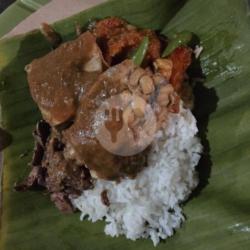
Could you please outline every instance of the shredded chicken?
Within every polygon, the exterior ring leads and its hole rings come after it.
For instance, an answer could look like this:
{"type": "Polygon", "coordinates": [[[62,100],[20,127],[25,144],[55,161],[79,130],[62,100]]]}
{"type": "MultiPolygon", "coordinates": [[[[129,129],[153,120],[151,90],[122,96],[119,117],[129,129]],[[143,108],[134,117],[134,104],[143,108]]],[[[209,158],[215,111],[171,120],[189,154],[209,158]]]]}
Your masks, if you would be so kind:
{"type": "Polygon", "coordinates": [[[143,39],[144,37],[148,37],[150,41],[148,50],[146,56],[145,60],[148,62],[153,60],[159,58],[162,48],[162,44],[157,36],[154,31],[145,29],[138,29],[119,18],[115,17],[111,17],[102,20],[96,23],[93,30],[93,34],[97,37],[97,40],[104,54],[105,60],[110,64],[120,62],[119,59],[123,58],[133,52],[133,49],[137,48],[143,39]]]}
{"type": "Polygon", "coordinates": [[[183,81],[185,77],[186,71],[190,65],[192,61],[192,51],[190,48],[186,47],[178,47],[172,52],[169,58],[171,59],[173,64],[172,73],[171,75],[170,82],[173,86],[176,91],[178,92],[181,90],[183,81]]]}

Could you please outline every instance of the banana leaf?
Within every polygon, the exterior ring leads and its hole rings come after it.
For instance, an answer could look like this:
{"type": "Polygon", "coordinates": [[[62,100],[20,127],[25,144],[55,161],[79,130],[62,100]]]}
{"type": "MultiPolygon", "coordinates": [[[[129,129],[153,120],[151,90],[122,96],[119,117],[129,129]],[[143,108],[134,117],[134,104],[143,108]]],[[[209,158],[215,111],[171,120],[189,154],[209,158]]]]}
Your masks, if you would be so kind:
{"type": "MultiPolygon", "coordinates": [[[[190,199],[183,207],[187,220],[174,236],[159,244],[158,249],[190,249],[194,250],[215,249],[250,249],[250,193],[249,188],[250,170],[249,166],[250,156],[250,33],[249,7],[246,0],[190,0],[186,1],[168,0],[113,0],[55,24],[55,29],[62,34],[65,41],[73,38],[75,21],[84,26],[90,18],[99,18],[112,15],[120,16],[139,26],[161,30],[164,35],[188,29],[198,35],[204,49],[200,59],[201,68],[207,80],[203,83],[197,83],[194,90],[196,98],[196,107],[194,111],[198,121],[204,152],[198,168],[201,181],[199,186],[190,199]]],[[[13,191],[13,184],[24,177],[29,171],[28,162],[30,161],[33,144],[31,132],[40,115],[30,96],[23,67],[33,59],[47,53],[51,49],[38,30],[24,35],[0,41],[0,85],[1,125],[12,135],[12,143],[4,152],[3,197],[1,219],[0,250],[79,249],[91,250],[116,249],[153,249],[152,243],[148,240],[128,241],[124,237],[112,238],[104,235],[103,230],[104,223],[100,222],[93,224],[87,221],[79,222],[79,214],[62,215],[51,203],[47,194],[42,192],[17,193],[13,191]]]]}

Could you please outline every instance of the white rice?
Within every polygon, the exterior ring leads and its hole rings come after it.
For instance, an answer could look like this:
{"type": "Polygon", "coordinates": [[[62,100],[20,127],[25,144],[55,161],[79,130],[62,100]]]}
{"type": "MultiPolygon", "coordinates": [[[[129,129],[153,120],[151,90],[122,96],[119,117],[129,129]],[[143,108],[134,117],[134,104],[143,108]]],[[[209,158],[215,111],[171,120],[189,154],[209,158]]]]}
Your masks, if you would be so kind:
{"type": "Polygon", "coordinates": [[[158,132],[151,151],[149,155],[149,166],[142,171],[134,180],[128,179],[124,180],[118,184],[114,182],[101,180],[96,180],[94,189],[86,191],[79,197],[73,200],[74,205],[81,211],[81,221],[86,217],[93,222],[104,219],[106,221],[105,232],[108,235],[115,236],[124,235],[129,239],[133,240],[150,237],[155,246],[159,243],[160,239],[165,239],[173,234],[175,229],[179,228],[181,224],[185,219],[183,215],[180,203],[187,199],[193,189],[197,186],[198,182],[195,166],[198,164],[202,147],[197,136],[197,130],[196,121],[190,110],[182,108],[179,114],[171,114],[164,130],[158,132]],[[100,196],[103,190],[108,190],[108,198],[110,202],[109,208],[103,204],[100,196]]]}

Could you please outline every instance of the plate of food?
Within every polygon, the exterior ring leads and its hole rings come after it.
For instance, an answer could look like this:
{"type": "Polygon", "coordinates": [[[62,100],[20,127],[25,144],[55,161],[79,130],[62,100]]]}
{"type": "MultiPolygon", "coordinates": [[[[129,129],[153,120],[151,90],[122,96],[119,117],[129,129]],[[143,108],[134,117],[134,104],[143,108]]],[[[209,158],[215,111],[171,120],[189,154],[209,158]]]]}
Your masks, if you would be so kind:
{"type": "Polygon", "coordinates": [[[112,0],[51,25],[42,22],[40,29],[11,38],[0,40],[0,87],[1,125],[12,138],[12,142],[4,151],[2,191],[1,236],[0,247],[5,250],[20,249],[132,249],[211,249],[248,249],[250,237],[249,194],[247,190],[249,179],[249,124],[250,120],[249,101],[249,24],[248,6],[246,1],[172,1],[140,0],[118,1],[112,0]]]}

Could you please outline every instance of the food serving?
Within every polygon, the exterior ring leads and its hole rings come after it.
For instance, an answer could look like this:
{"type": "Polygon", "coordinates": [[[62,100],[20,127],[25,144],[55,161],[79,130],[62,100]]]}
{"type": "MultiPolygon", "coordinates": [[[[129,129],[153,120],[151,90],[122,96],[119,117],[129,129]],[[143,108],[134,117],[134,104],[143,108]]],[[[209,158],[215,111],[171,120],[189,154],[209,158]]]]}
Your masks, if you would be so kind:
{"type": "Polygon", "coordinates": [[[34,132],[35,146],[30,175],[21,183],[17,184],[15,188],[20,191],[39,188],[46,189],[58,209],[65,213],[80,210],[82,219],[87,218],[93,222],[104,219],[106,222],[105,233],[112,236],[124,235],[131,240],[150,237],[156,246],[161,240],[171,236],[184,220],[181,205],[188,197],[198,183],[195,167],[199,161],[202,148],[197,133],[196,121],[191,111],[193,104],[193,95],[187,71],[194,57],[201,53],[198,46],[195,51],[191,46],[192,34],[188,32],[183,32],[169,38],[163,37],[152,30],[138,28],[117,17],[110,17],[92,22],[84,32],[78,25],[76,30],[78,36],[75,40],[62,43],[61,37],[48,24],[43,24],[41,30],[54,49],[45,56],[35,59],[25,68],[31,95],[41,112],[43,120],[39,121],[34,132]]]}

